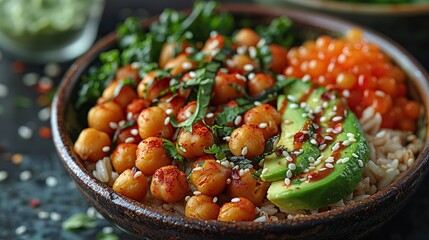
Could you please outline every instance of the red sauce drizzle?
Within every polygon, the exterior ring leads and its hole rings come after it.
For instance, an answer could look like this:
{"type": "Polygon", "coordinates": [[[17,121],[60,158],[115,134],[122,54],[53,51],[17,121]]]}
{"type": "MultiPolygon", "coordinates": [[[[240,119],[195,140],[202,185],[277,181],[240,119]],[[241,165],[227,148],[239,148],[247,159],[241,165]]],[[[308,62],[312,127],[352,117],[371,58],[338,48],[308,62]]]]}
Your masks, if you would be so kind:
{"type": "Polygon", "coordinates": [[[316,86],[316,84],[312,84],[303,95],[300,99],[299,103],[300,102],[304,102],[307,101],[307,100],[315,88],[316,86]]]}
{"type": "Polygon", "coordinates": [[[308,119],[304,124],[304,125],[301,131],[297,132],[294,136],[294,141],[293,145],[294,147],[294,151],[300,150],[301,149],[304,142],[309,138],[309,134],[307,133],[302,132],[304,131],[308,131],[309,127],[309,126],[311,123],[310,119],[309,121],[308,119]]]}
{"type": "Polygon", "coordinates": [[[279,110],[280,115],[283,116],[284,113],[287,108],[288,102],[287,98],[286,97],[283,101],[279,110]]]}

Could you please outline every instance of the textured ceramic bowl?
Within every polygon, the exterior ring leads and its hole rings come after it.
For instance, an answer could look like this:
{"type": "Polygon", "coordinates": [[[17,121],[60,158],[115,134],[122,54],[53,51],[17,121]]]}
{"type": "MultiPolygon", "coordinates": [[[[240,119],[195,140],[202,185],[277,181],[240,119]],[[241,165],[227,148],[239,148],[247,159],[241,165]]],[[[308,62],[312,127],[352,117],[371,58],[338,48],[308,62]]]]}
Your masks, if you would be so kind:
{"type": "MultiPolygon", "coordinates": [[[[428,159],[429,149],[427,145],[429,135],[426,129],[426,122],[429,112],[429,88],[428,84],[429,76],[413,58],[398,46],[386,39],[370,31],[365,31],[365,38],[377,44],[403,68],[410,78],[410,95],[422,102],[425,110],[423,125],[423,137],[426,143],[414,166],[387,188],[358,203],[341,208],[298,219],[271,223],[202,221],[172,214],[159,209],[150,207],[117,194],[111,188],[95,179],[85,167],[73,151],[72,127],[76,122],[74,109],[72,105],[77,93],[77,87],[81,77],[89,67],[95,63],[99,53],[115,46],[116,37],[113,33],[100,40],[90,51],[73,64],[67,73],[59,88],[52,107],[52,125],[54,141],[60,157],[81,192],[85,197],[103,216],[123,229],[141,239],[254,239],[258,238],[273,239],[315,239],[355,238],[378,226],[388,219],[400,209],[416,189],[428,169],[428,159]]],[[[223,5],[221,10],[230,12],[239,18],[248,18],[260,21],[283,15],[288,16],[293,22],[307,33],[329,33],[337,35],[343,33],[353,26],[349,23],[315,14],[284,9],[245,5],[223,5]]],[[[153,19],[143,22],[142,27],[147,27],[153,19]]]]}

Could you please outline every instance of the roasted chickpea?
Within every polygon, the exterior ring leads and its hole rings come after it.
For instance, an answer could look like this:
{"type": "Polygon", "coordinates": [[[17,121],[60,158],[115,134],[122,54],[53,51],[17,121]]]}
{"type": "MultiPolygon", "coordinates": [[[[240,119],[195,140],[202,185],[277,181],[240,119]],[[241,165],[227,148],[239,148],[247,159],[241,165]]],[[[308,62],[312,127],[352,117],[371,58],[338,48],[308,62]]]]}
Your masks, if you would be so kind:
{"type": "Polygon", "coordinates": [[[99,160],[108,155],[108,151],[103,151],[105,147],[111,147],[111,142],[110,137],[105,132],[92,128],[85,128],[80,134],[74,145],[74,150],[79,157],[83,160],[91,162],[95,162],[99,160]]]}
{"type": "Polygon", "coordinates": [[[159,78],[155,75],[157,75],[157,71],[156,70],[147,74],[140,82],[137,87],[137,92],[140,97],[148,100],[151,101],[154,99],[159,97],[163,91],[169,87],[170,78],[159,78]]]}
{"type": "Polygon", "coordinates": [[[247,74],[252,71],[259,66],[253,60],[253,59],[246,55],[242,54],[237,54],[232,57],[232,59],[227,60],[227,67],[230,72],[235,72],[241,74],[247,74]]]}
{"type": "Polygon", "coordinates": [[[213,91],[213,96],[212,100],[214,104],[222,104],[226,103],[231,100],[235,99],[242,96],[245,90],[246,86],[246,81],[245,77],[237,74],[228,74],[218,73],[215,79],[215,85],[213,91]],[[236,89],[241,87],[242,91],[236,89]]]}
{"type": "Polygon", "coordinates": [[[138,117],[137,121],[139,134],[142,139],[145,139],[149,137],[155,137],[170,138],[174,135],[173,128],[170,123],[166,121],[167,116],[165,112],[162,108],[155,106],[142,110],[138,117]]]}
{"type": "Polygon", "coordinates": [[[115,170],[119,175],[127,169],[130,169],[135,166],[136,156],[137,145],[136,144],[126,143],[120,143],[115,149],[111,155],[111,159],[112,165],[115,170]]]}
{"type": "Polygon", "coordinates": [[[152,178],[150,189],[153,196],[158,199],[167,202],[172,203],[183,199],[186,195],[189,189],[189,185],[187,179],[186,174],[178,169],[176,166],[171,165],[160,168],[156,170],[152,178]]]}
{"type": "Polygon", "coordinates": [[[163,147],[163,143],[162,139],[155,137],[149,137],[140,142],[136,152],[137,158],[135,163],[137,168],[138,168],[146,175],[153,175],[156,170],[161,167],[169,165],[172,163],[172,159],[168,156],[166,151],[163,147]]]}
{"type": "Polygon", "coordinates": [[[272,59],[270,67],[270,71],[271,70],[278,74],[282,73],[285,68],[287,65],[287,53],[288,53],[287,49],[279,45],[273,44],[272,43],[269,47],[271,53],[272,59]]]}
{"type": "Polygon", "coordinates": [[[248,89],[251,96],[255,96],[259,94],[273,86],[275,82],[274,78],[267,74],[263,73],[258,73],[253,76],[255,77],[249,78],[249,79],[247,83],[248,89]]]}
{"type": "Polygon", "coordinates": [[[192,126],[192,131],[188,132],[186,129],[182,129],[178,137],[176,147],[177,145],[177,150],[179,154],[187,158],[192,158],[199,157],[205,155],[204,149],[211,147],[214,143],[214,138],[212,133],[208,127],[201,123],[197,123],[192,126]]]}
{"type": "Polygon", "coordinates": [[[203,49],[201,51],[205,53],[212,53],[223,47],[224,43],[225,37],[219,34],[215,34],[215,35],[208,38],[204,45],[203,49]]]}
{"type": "Polygon", "coordinates": [[[230,170],[220,164],[214,160],[206,160],[197,163],[196,167],[195,167],[190,175],[190,183],[194,185],[198,191],[199,191],[203,194],[210,196],[215,196],[221,193],[225,188],[227,184],[227,180],[230,174],[230,170]]]}
{"type": "Polygon", "coordinates": [[[119,193],[137,201],[143,201],[147,193],[148,189],[148,184],[145,175],[143,174],[135,168],[131,169],[126,169],[123,173],[118,176],[113,185],[113,190],[119,193]]]}
{"type": "Polygon", "coordinates": [[[252,124],[256,126],[261,130],[263,134],[265,139],[267,139],[279,133],[279,126],[281,122],[281,116],[274,107],[268,104],[262,104],[251,109],[246,112],[244,116],[244,123],[248,125],[252,124]]]}
{"type": "Polygon", "coordinates": [[[256,209],[255,205],[250,201],[245,198],[242,197],[238,198],[232,199],[232,202],[225,203],[220,209],[219,215],[218,216],[218,220],[221,221],[253,221],[256,217],[255,209],[256,209]]]}
{"type": "Polygon", "coordinates": [[[116,73],[116,79],[120,81],[127,79],[132,79],[135,84],[137,85],[140,79],[139,78],[139,69],[137,68],[135,68],[130,65],[126,65],[126,66],[119,68],[117,72],[116,73]]]}
{"type": "Polygon", "coordinates": [[[187,202],[185,208],[185,216],[198,219],[209,220],[209,219],[216,220],[218,216],[220,208],[219,207],[214,201],[213,203],[213,198],[202,194],[194,196],[192,196],[187,202]]]}
{"type": "Polygon", "coordinates": [[[184,106],[186,102],[186,98],[180,95],[177,95],[173,96],[169,94],[161,98],[158,104],[158,107],[162,108],[163,110],[167,112],[171,111],[172,112],[167,115],[171,114],[175,116],[178,112],[179,112],[180,108],[184,106]]]}
{"type": "Polygon", "coordinates": [[[177,42],[169,43],[168,42],[163,45],[160,55],[159,60],[159,64],[160,68],[164,68],[164,67],[169,60],[171,60],[175,49],[178,46],[176,45],[180,45],[181,51],[180,53],[184,53],[187,46],[188,46],[186,42],[182,41],[184,42],[182,42],[178,44],[177,42]]]}
{"type": "Polygon", "coordinates": [[[121,87],[119,81],[113,81],[107,86],[98,102],[99,104],[103,103],[107,101],[113,101],[117,103],[124,109],[132,100],[137,98],[138,97],[136,92],[133,87],[129,86],[130,85],[125,85],[121,87]],[[119,92],[115,97],[115,92],[119,91],[119,92]],[[120,87],[120,92],[119,90],[120,87]]]}
{"type": "Polygon", "coordinates": [[[232,175],[233,173],[234,177],[229,178],[232,179],[231,183],[227,185],[227,192],[228,196],[232,198],[239,197],[243,197],[249,200],[254,204],[257,205],[261,204],[265,197],[269,186],[270,186],[270,182],[264,182],[259,179],[255,179],[253,175],[256,171],[254,168],[240,176],[238,172],[233,169],[232,175]]]}
{"type": "Polygon", "coordinates": [[[135,120],[136,120],[140,112],[144,109],[150,106],[151,102],[149,100],[140,98],[136,98],[138,99],[134,99],[127,105],[126,109],[126,113],[129,114],[130,112],[135,120]]]}
{"type": "Polygon", "coordinates": [[[111,122],[116,123],[124,119],[124,115],[121,106],[113,101],[110,101],[105,103],[97,105],[91,108],[88,113],[88,126],[107,133],[112,136],[115,130],[111,126],[111,122]]]}
{"type": "Polygon", "coordinates": [[[239,45],[243,45],[248,47],[252,46],[256,46],[260,39],[259,35],[253,30],[249,28],[241,28],[234,37],[234,39],[239,45]]]}
{"type": "Polygon", "coordinates": [[[230,141],[229,142],[229,147],[232,154],[236,156],[240,156],[244,155],[245,157],[249,159],[253,157],[258,156],[262,154],[264,150],[265,140],[262,131],[253,125],[244,125],[238,128],[237,128],[232,132],[230,141]]]}
{"type": "Polygon", "coordinates": [[[176,76],[181,73],[189,71],[194,69],[197,67],[197,63],[188,58],[185,54],[179,54],[176,58],[172,59],[169,60],[164,67],[165,70],[171,69],[170,73],[171,73],[172,76],[176,76]]]}

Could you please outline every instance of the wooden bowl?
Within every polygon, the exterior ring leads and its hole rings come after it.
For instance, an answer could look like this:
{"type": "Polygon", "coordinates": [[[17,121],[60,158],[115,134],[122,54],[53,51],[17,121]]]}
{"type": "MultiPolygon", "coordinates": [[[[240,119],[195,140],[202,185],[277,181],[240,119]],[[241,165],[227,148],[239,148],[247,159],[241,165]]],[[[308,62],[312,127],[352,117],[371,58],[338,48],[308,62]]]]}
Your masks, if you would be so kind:
{"type": "MultiPolygon", "coordinates": [[[[76,124],[76,114],[73,103],[77,93],[77,87],[81,77],[91,65],[95,64],[99,54],[103,51],[113,48],[116,42],[116,35],[112,33],[102,39],[83,56],[73,64],[65,76],[57,92],[52,107],[52,125],[54,141],[61,160],[76,183],[77,187],[89,202],[107,219],[126,231],[141,239],[253,239],[257,238],[272,239],[296,239],[300,238],[309,239],[323,239],[356,238],[386,221],[398,211],[415,191],[428,169],[428,134],[426,126],[429,110],[429,94],[428,75],[422,67],[407,53],[400,47],[383,37],[370,31],[364,30],[364,37],[370,41],[379,45],[407,74],[410,80],[411,95],[423,104],[425,111],[423,127],[422,131],[425,145],[415,163],[410,169],[387,188],[357,203],[314,215],[291,220],[285,220],[277,222],[231,222],[205,221],[188,218],[167,212],[158,208],[150,207],[117,194],[110,187],[94,178],[82,163],[73,151],[72,126],[76,124]]],[[[285,15],[306,32],[325,33],[340,35],[352,27],[350,23],[320,15],[306,12],[277,8],[271,8],[249,5],[224,5],[219,9],[232,13],[235,17],[266,20],[285,15]]],[[[145,29],[154,19],[143,21],[142,25],[145,29]]]]}

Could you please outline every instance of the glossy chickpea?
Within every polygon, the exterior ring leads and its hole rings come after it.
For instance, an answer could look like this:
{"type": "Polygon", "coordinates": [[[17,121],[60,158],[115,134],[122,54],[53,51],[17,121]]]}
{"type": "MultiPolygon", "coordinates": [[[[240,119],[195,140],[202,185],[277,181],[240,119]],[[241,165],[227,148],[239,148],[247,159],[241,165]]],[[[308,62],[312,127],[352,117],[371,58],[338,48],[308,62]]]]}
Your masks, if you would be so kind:
{"type": "Polygon", "coordinates": [[[232,154],[236,156],[244,156],[249,159],[253,157],[258,156],[262,154],[264,150],[265,140],[262,131],[253,125],[244,125],[238,128],[237,128],[232,132],[230,140],[228,145],[232,154]]]}
{"type": "Polygon", "coordinates": [[[233,199],[233,201],[235,202],[230,202],[226,203],[221,207],[219,212],[218,219],[220,221],[252,221],[256,218],[256,214],[255,211],[256,207],[252,202],[245,198],[241,197],[239,198],[233,199]],[[238,201],[234,201],[234,200],[238,199],[238,201]]]}
{"type": "Polygon", "coordinates": [[[157,75],[157,71],[156,70],[147,74],[140,82],[137,87],[137,92],[139,97],[152,101],[154,99],[159,97],[163,91],[169,87],[169,83],[170,79],[168,78],[159,78],[155,75],[157,75]]]}
{"type": "Polygon", "coordinates": [[[213,197],[206,196],[206,195],[201,194],[199,195],[193,196],[186,202],[185,211],[185,216],[198,219],[209,220],[209,219],[216,220],[218,216],[220,208],[219,207],[214,201],[213,203],[213,197]]]}
{"type": "Polygon", "coordinates": [[[134,99],[126,106],[126,110],[127,116],[130,112],[132,115],[134,120],[136,120],[140,112],[144,109],[150,106],[151,102],[149,100],[140,98],[136,98],[138,99],[134,99]]]}
{"type": "Polygon", "coordinates": [[[201,51],[201,52],[208,53],[212,53],[215,51],[216,51],[224,46],[224,43],[225,37],[219,34],[216,34],[207,39],[207,40],[204,45],[204,46],[201,51]]]}
{"type": "Polygon", "coordinates": [[[251,109],[246,112],[243,118],[244,119],[244,123],[248,125],[253,125],[257,126],[261,130],[263,134],[265,139],[267,139],[279,133],[279,126],[281,122],[281,116],[274,107],[268,104],[262,104],[251,109]]]}
{"type": "Polygon", "coordinates": [[[178,169],[176,166],[171,165],[160,168],[156,170],[152,178],[150,189],[153,196],[158,199],[167,202],[172,203],[183,199],[186,195],[189,189],[189,185],[187,179],[186,174],[178,169]]]}
{"type": "Polygon", "coordinates": [[[194,69],[197,67],[197,63],[188,58],[185,54],[179,54],[177,57],[169,60],[164,67],[165,70],[171,69],[170,73],[171,73],[172,76],[176,76],[180,74],[181,73],[189,71],[194,69]]]}
{"type": "Polygon", "coordinates": [[[287,57],[286,57],[288,52],[287,49],[279,45],[273,44],[272,43],[269,47],[271,53],[272,59],[270,66],[270,70],[274,71],[275,73],[279,74],[283,72],[287,65],[287,57]]]}
{"type": "Polygon", "coordinates": [[[126,143],[120,143],[115,149],[111,155],[111,159],[112,165],[115,170],[119,175],[127,169],[130,169],[135,166],[136,156],[137,145],[136,144],[126,143]]]}
{"type": "Polygon", "coordinates": [[[215,79],[215,85],[213,91],[213,96],[212,100],[214,104],[222,104],[242,96],[244,94],[241,92],[245,91],[246,85],[246,80],[244,76],[236,74],[228,74],[218,73],[215,79]],[[241,91],[236,88],[240,88],[244,91],[241,91]]]}
{"type": "Polygon", "coordinates": [[[126,108],[126,107],[132,100],[137,98],[138,96],[134,88],[128,85],[121,86],[119,81],[112,81],[106,88],[103,92],[102,96],[98,102],[100,104],[107,101],[113,101],[119,104],[122,108],[126,108]],[[119,91],[119,93],[115,92],[119,91]]]}
{"type": "Polygon", "coordinates": [[[88,126],[107,133],[111,136],[114,132],[116,130],[111,127],[111,123],[117,123],[122,120],[124,120],[124,115],[121,106],[113,101],[110,101],[105,103],[97,105],[91,108],[88,113],[88,126]]]}
{"type": "Polygon", "coordinates": [[[118,176],[113,185],[113,190],[118,193],[140,202],[144,199],[147,193],[148,189],[148,184],[145,175],[143,174],[135,168],[131,169],[127,169],[118,176]]]}
{"type": "Polygon", "coordinates": [[[178,137],[176,147],[177,145],[177,150],[179,154],[187,158],[194,158],[199,157],[205,155],[204,149],[211,147],[214,143],[214,138],[212,133],[210,129],[201,123],[197,123],[192,126],[192,131],[190,132],[185,129],[182,129],[178,137]]]}
{"type": "Polygon", "coordinates": [[[170,165],[172,163],[172,159],[168,156],[166,151],[163,147],[163,143],[162,139],[155,137],[149,137],[140,142],[137,149],[136,154],[137,155],[135,163],[136,167],[140,169],[144,174],[149,176],[154,174],[156,170],[164,166],[170,165]]]}
{"type": "Polygon", "coordinates": [[[252,46],[256,46],[259,41],[260,41],[260,37],[253,29],[249,28],[241,28],[234,37],[233,39],[240,45],[243,45],[248,47],[252,46]]]}
{"type": "Polygon", "coordinates": [[[137,119],[138,129],[139,134],[142,139],[145,139],[149,137],[160,137],[169,139],[173,136],[174,132],[173,128],[170,123],[166,121],[167,116],[165,112],[162,108],[155,106],[142,110],[137,119]]]}
{"type": "Polygon", "coordinates": [[[164,68],[167,63],[167,62],[171,60],[175,49],[178,46],[176,45],[180,45],[180,49],[181,49],[180,53],[186,52],[185,51],[186,47],[188,46],[186,42],[182,42],[178,44],[177,42],[169,43],[168,42],[164,44],[161,51],[159,59],[159,66],[160,68],[164,68]]]}
{"type": "Polygon", "coordinates": [[[116,73],[116,79],[120,81],[127,79],[132,79],[135,84],[137,85],[140,79],[139,78],[139,69],[130,65],[126,65],[126,66],[119,68],[116,73]]]}
{"type": "Polygon", "coordinates": [[[232,177],[231,183],[227,185],[227,192],[228,196],[232,198],[239,197],[243,197],[251,201],[253,204],[258,205],[262,203],[265,198],[268,188],[271,184],[268,182],[264,182],[259,179],[255,179],[253,175],[256,171],[254,168],[240,176],[236,170],[232,173],[237,177],[232,177]]]}
{"type": "Polygon", "coordinates": [[[80,133],[74,145],[74,150],[77,155],[83,160],[91,162],[95,162],[99,160],[108,155],[108,151],[106,151],[103,148],[111,146],[111,141],[109,135],[102,131],[92,128],[86,128],[80,133]]]}
{"type": "Polygon", "coordinates": [[[220,164],[214,160],[204,160],[206,161],[201,161],[197,163],[190,175],[190,183],[194,185],[198,191],[199,191],[203,194],[210,196],[215,196],[221,193],[225,188],[227,184],[227,180],[230,174],[230,170],[220,164]]]}
{"type": "Polygon", "coordinates": [[[275,82],[274,78],[267,74],[263,73],[256,73],[251,79],[249,76],[249,80],[247,82],[248,89],[251,96],[255,96],[259,94],[273,86],[275,82]]]}
{"type": "Polygon", "coordinates": [[[231,59],[227,60],[227,67],[230,73],[231,72],[235,72],[241,74],[247,74],[252,71],[256,68],[258,67],[257,63],[251,58],[249,56],[242,54],[236,54],[238,55],[234,55],[231,59]]]}

